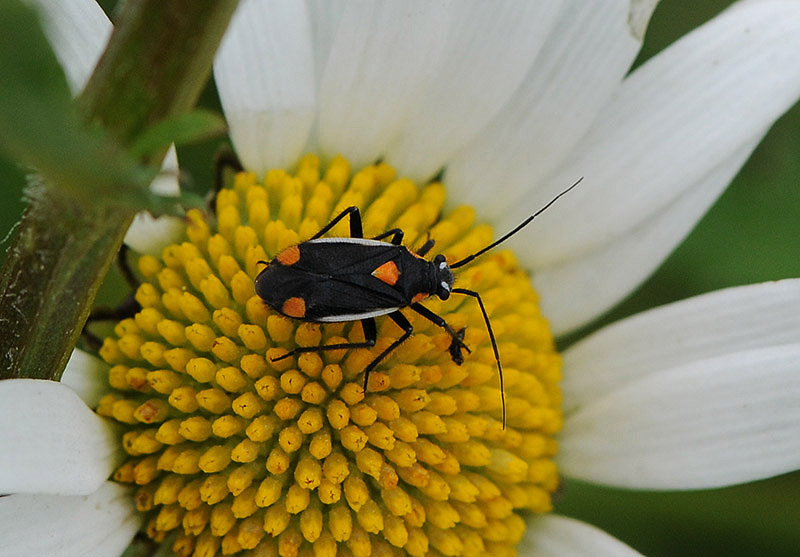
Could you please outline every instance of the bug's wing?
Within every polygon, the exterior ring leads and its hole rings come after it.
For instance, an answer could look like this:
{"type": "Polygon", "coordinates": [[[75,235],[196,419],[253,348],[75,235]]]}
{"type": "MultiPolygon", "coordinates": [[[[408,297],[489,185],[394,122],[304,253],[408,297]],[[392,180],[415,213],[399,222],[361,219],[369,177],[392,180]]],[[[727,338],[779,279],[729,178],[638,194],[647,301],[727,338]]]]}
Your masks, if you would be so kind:
{"type": "Polygon", "coordinates": [[[382,311],[408,305],[401,292],[396,290],[368,274],[358,273],[343,274],[336,276],[324,273],[306,271],[298,266],[271,265],[260,274],[256,281],[256,289],[259,296],[269,305],[282,312],[285,301],[298,297],[303,300],[305,313],[302,319],[313,321],[348,321],[388,312],[382,311]]]}
{"type": "Polygon", "coordinates": [[[358,274],[350,277],[343,276],[309,285],[306,301],[306,319],[332,322],[356,320],[387,313],[407,305],[401,293],[371,276],[358,274]]]}
{"type": "Polygon", "coordinates": [[[397,246],[377,241],[354,239],[307,242],[300,246],[300,259],[293,267],[304,273],[303,277],[298,276],[298,286],[306,303],[306,318],[311,320],[348,321],[381,314],[409,304],[401,290],[375,278],[372,273],[376,268],[398,256],[401,252],[397,246]]]}
{"type": "Polygon", "coordinates": [[[389,243],[374,240],[341,238],[327,238],[304,243],[300,245],[300,257],[295,266],[307,272],[330,275],[334,277],[349,277],[356,274],[368,274],[382,264],[398,256],[402,249],[389,243]]]}

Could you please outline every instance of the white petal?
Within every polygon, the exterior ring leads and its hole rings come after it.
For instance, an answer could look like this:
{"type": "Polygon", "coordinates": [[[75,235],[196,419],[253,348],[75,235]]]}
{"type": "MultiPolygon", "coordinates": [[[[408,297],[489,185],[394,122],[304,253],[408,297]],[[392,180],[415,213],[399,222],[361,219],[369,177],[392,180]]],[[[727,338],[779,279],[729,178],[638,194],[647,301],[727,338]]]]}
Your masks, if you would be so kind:
{"type": "Polygon", "coordinates": [[[0,498],[0,556],[48,556],[69,557],[74,556],[119,557],[140,527],[143,515],[136,511],[132,489],[110,482],[105,482],[93,493],[83,496],[37,495],[18,494],[0,498]]]}
{"type": "Polygon", "coordinates": [[[57,382],[31,379],[11,379],[0,381],[0,423],[6,424],[0,430],[0,445],[3,449],[0,470],[0,493],[42,493],[66,495],[91,493],[108,478],[117,463],[119,440],[110,423],[93,413],[70,388],[57,382]]]}
{"type": "Polygon", "coordinates": [[[310,28],[305,3],[292,0],[245,0],[240,4],[224,37],[214,63],[215,79],[235,149],[244,166],[262,176],[270,168],[291,166],[297,161],[306,142],[314,116],[315,102],[314,80],[310,28]]]}
{"type": "Polygon", "coordinates": [[[447,166],[446,183],[457,191],[456,201],[481,207],[481,216],[493,219],[508,211],[511,202],[526,194],[523,207],[532,212],[546,202],[546,194],[532,193],[538,183],[561,163],[620,85],[640,47],[642,41],[632,35],[629,25],[630,2],[626,0],[606,0],[590,2],[573,0],[553,27],[540,54],[530,69],[523,84],[503,109],[447,166]]]}
{"type": "MultiPolygon", "coordinates": [[[[564,198],[555,209],[543,214],[536,226],[548,240],[532,246],[530,260],[543,266],[585,253],[629,232],[674,201],[679,195],[744,146],[752,143],[800,96],[800,3],[792,1],[763,1],[738,4],[656,56],[626,79],[620,92],[577,146],[575,153],[543,188],[549,196],[574,180],[576,173],[587,177],[578,193],[564,198]]],[[[520,208],[511,210],[502,218],[506,227],[519,221],[529,210],[520,208]]],[[[527,201],[515,206],[529,207],[527,201]]]]}
{"type": "Polygon", "coordinates": [[[389,140],[403,125],[408,112],[428,81],[436,76],[443,61],[443,51],[447,35],[452,25],[453,5],[447,2],[433,2],[413,3],[388,0],[382,2],[342,3],[342,11],[335,20],[338,25],[335,31],[328,26],[316,26],[329,37],[330,53],[318,52],[320,59],[325,61],[319,89],[319,119],[317,123],[318,142],[321,153],[327,157],[343,153],[355,168],[372,162],[382,155],[389,140]]]}
{"type": "Polygon", "coordinates": [[[759,137],[722,163],[699,183],[684,192],[666,208],[626,234],[589,253],[550,267],[535,270],[533,281],[541,296],[543,309],[555,334],[562,334],[583,325],[607,310],[630,293],[650,275],[688,234],[733,178],[761,138],[759,137]]]}
{"type": "Polygon", "coordinates": [[[596,483],[639,489],[694,489],[718,487],[761,479],[800,469],[800,344],[790,344],[726,354],[655,372],[597,399],[566,418],[558,456],[560,469],[565,475],[596,483]]]}
{"type": "Polygon", "coordinates": [[[394,137],[386,153],[386,160],[413,180],[424,181],[439,171],[460,147],[468,142],[501,108],[517,89],[540,50],[555,20],[563,10],[563,4],[558,2],[521,2],[507,1],[462,1],[457,4],[446,45],[443,63],[439,71],[405,120],[398,136],[394,137]]]}
{"type": "Polygon", "coordinates": [[[739,351],[788,343],[800,339],[800,278],[725,289],[685,300],[635,315],[606,327],[571,347],[564,354],[565,377],[562,386],[567,411],[587,404],[647,375],[667,368],[679,366],[693,361],[739,351]]]}
{"type": "Polygon", "coordinates": [[[167,215],[155,218],[145,212],[139,212],[135,217],[125,237],[124,242],[140,254],[160,255],[164,247],[174,243],[182,237],[185,231],[186,225],[180,218],[167,215]]]}
{"type": "MultiPolygon", "coordinates": [[[[140,211],[135,217],[125,236],[124,242],[136,251],[142,254],[160,255],[164,247],[180,240],[184,233],[187,224],[180,218],[167,215],[153,218],[147,211],[140,211]]],[[[154,180],[150,186],[151,191],[162,196],[171,197],[179,195],[179,189],[178,176],[179,172],[177,154],[173,144],[168,151],[162,164],[161,174],[154,180]]]]}
{"type": "Polygon", "coordinates": [[[40,9],[44,19],[45,32],[65,72],[73,94],[80,92],[88,80],[107,42],[112,30],[112,25],[99,5],[93,0],[25,0],[40,9]]]}
{"type": "Polygon", "coordinates": [[[638,40],[642,41],[651,16],[657,5],[660,0],[630,0],[629,5],[628,23],[631,34],[638,40]]]}
{"type": "Polygon", "coordinates": [[[519,554],[523,556],[560,557],[568,557],[572,556],[581,557],[589,555],[600,557],[608,556],[621,557],[637,556],[639,553],[596,527],[574,519],[555,515],[536,516],[530,520],[523,539],[518,545],[519,554]]]}
{"type": "Polygon", "coordinates": [[[312,43],[314,66],[315,84],[322,83],[322,78],[341,22],[348,0],[306,0],[311,25],[312,43]]]}
{"type": "Polygon", "coordinates": [[[176,197],[180,195],[179,172],[179,167],[176,149],[173,143],[169,148],[162,163],[161,172],[150,185],[150,190],[157,195],[168,197],[176,197]]]}
{"type": "Polygon", "coordinates": [[[77,394],[89,408],[94,408],[107,390],[106,383],[109,366],[97,357],[76,348],[72,353],[61,378],[61,383],[68,386],[77,394]]]}

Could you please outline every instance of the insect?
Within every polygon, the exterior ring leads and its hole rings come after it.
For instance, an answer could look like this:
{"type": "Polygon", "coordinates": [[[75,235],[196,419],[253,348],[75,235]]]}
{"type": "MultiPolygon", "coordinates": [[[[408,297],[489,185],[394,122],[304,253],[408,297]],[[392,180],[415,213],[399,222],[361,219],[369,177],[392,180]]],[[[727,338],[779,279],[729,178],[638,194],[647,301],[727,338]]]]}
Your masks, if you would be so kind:
{"type": "Polygon", "coordinates": [[[255,278],[255,292],[269,306],[289,318],[317,323],[361,321],[365,341],[295,348],[272,360],[277,361],[302,353],[344,349],[373,347],[378,339],[375,317],[387,315],[403,330],[403,334],[372,360],[364,370],[364,388],[366,392],[370,372],[413,333],[412,325],[400,310],[407,307],[445,330],[452,339],[449,351],[453,361],[460,365],[464,361],[462,350],[470,351],[463,341],[465,330],[456,331],[440,316],[421,304],[424,299],[435,295],[446,301],[452,293],[466,295],[476,299],[480,307],[494,352],[499,374],[504,428],[506,423],[506,411],[502,367],[496,340],[480,293],[467,289],[454,287],[454,270],[467,264],[517,233],[564,195],[580,183],[581,178],[497,241],[450,265],[441,253],[430,260],[423,258],[435,244],[431,238],[415,253],[401,244],[404,231],[395,227],[372,238],[364,238],[359,208],[353,206],[345,209],[307,241],[283,250],[271,262],[259,261],[267,266],[255,278]],[[349,217],[350,237],[322,237],[345,217],[349,217]]]}

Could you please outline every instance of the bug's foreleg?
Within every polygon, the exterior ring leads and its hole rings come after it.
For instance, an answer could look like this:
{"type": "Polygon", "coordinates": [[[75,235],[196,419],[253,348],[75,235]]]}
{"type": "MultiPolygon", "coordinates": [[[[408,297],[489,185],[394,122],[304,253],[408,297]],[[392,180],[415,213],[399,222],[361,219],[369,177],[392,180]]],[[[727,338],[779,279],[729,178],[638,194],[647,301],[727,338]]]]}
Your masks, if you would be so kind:
{"type": "Polygon", "coordinates": [[[452,342],[449,351],[454,362],[460,366],[464,360],[461,350],[466,350],[469,354],[471,352],[467,345],[463,342],[464,334],[464,329],[456,331],[441,317],[419,303],[415,303],[409,307],[436,325],[444,329],[452,337],[452,342]]]}
{"type": "Polygon", "coordinates": [[[368,382],[368,378],[371,371],[385,358],[401,344],[410,337],[413,331],[413,327],[406,317],[399,311],[395,311],[388,316],[400,327],[404,330],[403,335],[397,339],[380,354],[365,368],[364,389],[366,393],[368,382]]]}
{"type": "Polygon", "coordinates": [[[365,341],[353,343],[342,343],[326,345],[298,347],[276,358],[270,358],[273,363],[298,354],[305,353],[356,348],[370,348],[375,345],[377,338],[377,329],[373,318],[367,318],[361,320],[365,341]]]}
{"type": "Polygon", "coordinates": [[[355,238],[363,238],[363,233],[362,222],[359,209],[355,206],[352,206],[345,209],[330,222],[314,235],[310,240],[318,239],[328,232],[340,221],[347,216],[350,215],[350,237],[355,238]]]}
{"type": "Polygon", "coordinates": [[[426,241],[419,249],[416,253],[420,256],[424,256],[433,248],[435,244],[435,240],[428,235],[426,241]]]}

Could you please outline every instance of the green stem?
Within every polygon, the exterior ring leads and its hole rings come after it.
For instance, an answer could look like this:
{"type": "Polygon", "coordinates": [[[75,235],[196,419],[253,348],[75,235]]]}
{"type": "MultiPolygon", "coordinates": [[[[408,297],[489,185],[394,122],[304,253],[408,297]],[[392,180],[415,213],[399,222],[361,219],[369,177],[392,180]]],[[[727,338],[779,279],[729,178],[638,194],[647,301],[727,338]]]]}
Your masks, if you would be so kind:
{"type": "MultiPolygon", "coordinates": [[[[0,276],[0,378],[25,377],[48,379],[59,379],[88,315],[98,289],[121,244],[135,212],[100,199],[89,207],[61,193],[56,183],[35,187],[0,276]]],[[[107,49],[79,101],[89,121],[103,126],[124,145],[128,145],[145,129],[164,118],[191,110],[209,76],[214,53],[239,0],[144,0],[127,2],[121,12],[107,49]]],[[[164,153],[155,153],[144,162],[159,164],[164,153]]]]}
{"type": "Polygon", "coordinates": [[[114,132],[123,144],[127,144],[147,128],[169,116],[187,112],[193,107],[210,74],[213,56],[239,0],[139,0],[126,2],[117,22],[114,33],[99,65],[79,99],[93,121],[98,121],[114,132]]]}

